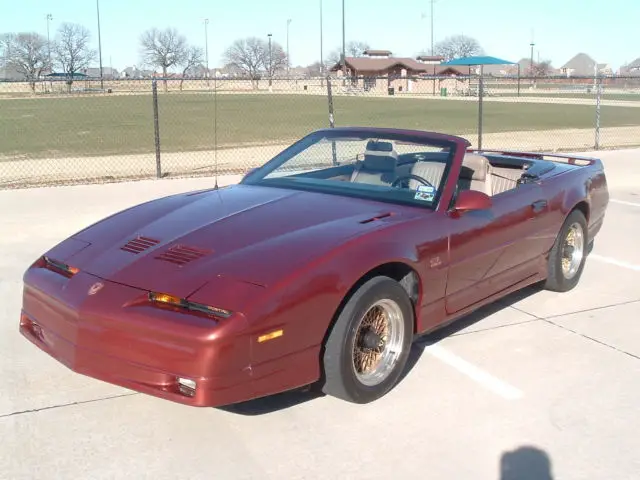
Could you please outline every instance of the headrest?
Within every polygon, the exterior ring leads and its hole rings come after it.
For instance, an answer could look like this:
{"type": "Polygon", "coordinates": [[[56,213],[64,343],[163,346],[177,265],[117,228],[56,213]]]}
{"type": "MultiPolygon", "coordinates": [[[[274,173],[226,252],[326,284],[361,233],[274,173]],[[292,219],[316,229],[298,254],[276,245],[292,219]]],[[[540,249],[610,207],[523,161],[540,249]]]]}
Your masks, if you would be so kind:
{"type": "Polygon", "coordinates": [[[395,151],[391,142],[377,141],[370,140],[367,144],[364,156],[363,165],[365,169],[386,172],[390,172],[395,171],[398,157],[397,152],[395,151]]]}
{"type": "Polygon", "coordinates": [[[484,181],[487,175],[489,166],[489,162],[487,158],[483,156],[475,154],[468,153],[464,156],[460,174],[460,177],[464,179],[471,180],[484,181]]]}

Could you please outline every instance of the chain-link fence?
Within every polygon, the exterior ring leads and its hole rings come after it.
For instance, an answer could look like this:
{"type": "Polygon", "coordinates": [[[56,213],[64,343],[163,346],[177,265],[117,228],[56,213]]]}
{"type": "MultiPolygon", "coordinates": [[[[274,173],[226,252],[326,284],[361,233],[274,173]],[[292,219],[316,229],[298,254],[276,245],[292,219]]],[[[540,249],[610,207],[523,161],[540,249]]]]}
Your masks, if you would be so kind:
{"type": "Polygon", "coordinates": [[[0,82],[0,189],[42,185],[102,182],[128,179],[206,175],[237,175],[263,163],[292,142],[314,129],[350,125],[396,127],[436,131],[463,136],[478,148],[559,151],[574,151],[635,146],[640,145],[640,77],[568,78],[511,78],[467,76],[373,77],[348,78],[278,78],[255,81],[229,78],[193,79],[116,79],[36,82],[0,82]]]}

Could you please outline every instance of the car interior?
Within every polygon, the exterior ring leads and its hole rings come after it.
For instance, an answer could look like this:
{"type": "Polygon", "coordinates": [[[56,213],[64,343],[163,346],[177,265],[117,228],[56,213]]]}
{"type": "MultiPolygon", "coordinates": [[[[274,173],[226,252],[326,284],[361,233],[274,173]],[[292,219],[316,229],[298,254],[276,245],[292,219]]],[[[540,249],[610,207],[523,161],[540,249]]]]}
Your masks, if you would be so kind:
{"type": "MultiPolygon", "coordinates": [[[[427,184],[423,180],[432,186],[439,188],[448,158],[448,152],[426,152],[410,153],[399,155],[391,142],[370,140],[367,145],[362,160],[358,160],[349,179],[350,182],[394,186],[401,182],[405,188],[416,190],[420,184],[427,184]]],[[[517,188],[518,182],[526,168],[526,162],[508,161],[502,158],[494,158],[467,152],[464,157],[462,167],[458,181],[458,190],[476,190],[494,196],[517,188]]]]}

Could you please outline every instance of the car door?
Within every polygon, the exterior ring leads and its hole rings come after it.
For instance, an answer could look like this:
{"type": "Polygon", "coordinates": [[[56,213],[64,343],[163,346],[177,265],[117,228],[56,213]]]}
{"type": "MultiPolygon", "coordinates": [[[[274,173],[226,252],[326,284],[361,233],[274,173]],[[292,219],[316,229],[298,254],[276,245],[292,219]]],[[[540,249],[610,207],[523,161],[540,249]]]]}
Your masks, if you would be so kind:
{"type": "Polygon", "coordinates": [[[448,314],[456,313],[539,272],[542,241],[537,239],[537,233],[540,229],[542,219],[547,210],[541,187],[536,184],[524,184],[513,190],[492,197],[492,207],[486,210],[470,211],[457,216],[449,216],[449,266],[446,291],[446,309],[448,314]]]}

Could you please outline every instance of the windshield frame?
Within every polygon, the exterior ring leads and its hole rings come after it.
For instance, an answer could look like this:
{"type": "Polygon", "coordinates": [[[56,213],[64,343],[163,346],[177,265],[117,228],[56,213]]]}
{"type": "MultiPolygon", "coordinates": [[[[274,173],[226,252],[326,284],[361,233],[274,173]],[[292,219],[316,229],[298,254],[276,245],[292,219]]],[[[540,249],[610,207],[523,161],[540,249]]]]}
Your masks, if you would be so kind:
{"type": "Polygon", "coordinates": [[[467,140],[449,135],[415,130],[404,130],[389,128],[361,127],[343,127],[318,130],[312,132],[291,145],[262,165],[250,171],[239,183],[245,185],[250,185],[307,191],[315,193],[322,193],[359,198],[387,203],[401,204],[423,209],[436,210],[448,188],[447,187],[454,162],[460,148],[465,149],[467,140]],[[279,177],[266,179],[265,177],[308,148],[324,139],[329,140],[333,138],[338,139],[357,139],[366,140],[371,138],[420,144],[430,147],[439,147],[448,149],[448,156],[440,185],[436,188],[436,194],[431,202],[420,203],[405,197],[402,189],[393,189],[401,193],[401,197],[395,197],[391,194],[380,195],[380,191],[373,190],[355,183],[350,184],[349,188],[328,182],[324,184],[314,184],[312,177],[279,177]]]}

